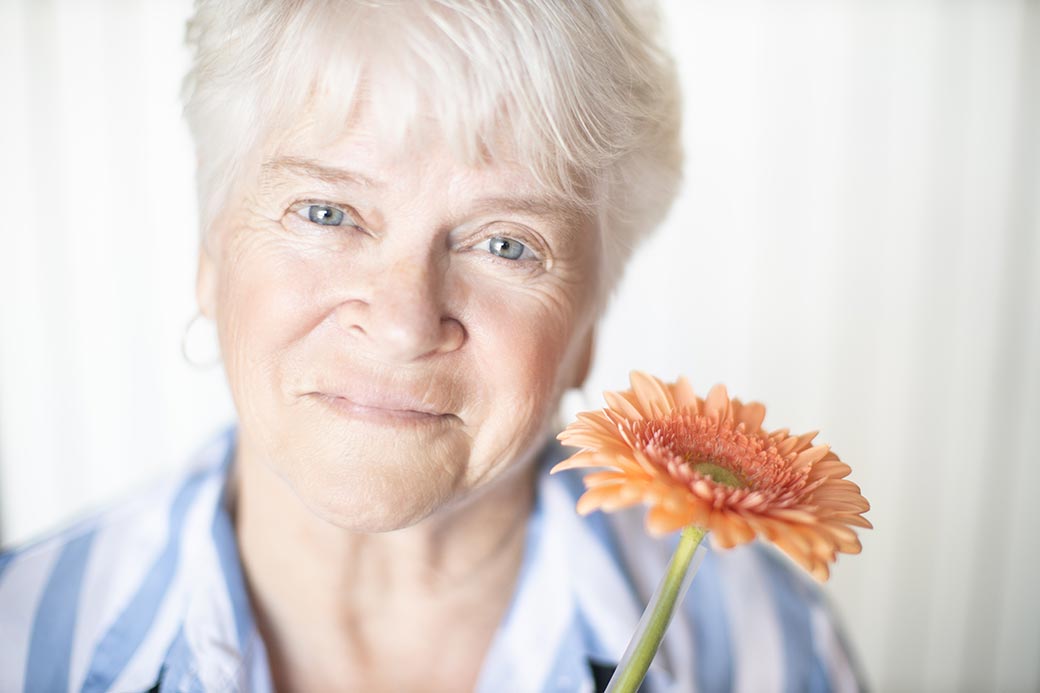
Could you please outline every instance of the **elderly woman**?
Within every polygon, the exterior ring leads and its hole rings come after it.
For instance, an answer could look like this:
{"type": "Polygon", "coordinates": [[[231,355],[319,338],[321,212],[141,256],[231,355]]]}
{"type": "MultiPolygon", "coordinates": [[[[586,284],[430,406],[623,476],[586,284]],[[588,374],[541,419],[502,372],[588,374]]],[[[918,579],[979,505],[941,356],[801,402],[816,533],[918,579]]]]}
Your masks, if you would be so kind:
{"type": "MultiPolygon", "coordinates": [[[[636,0],[387,0],[199,0],[188,30],[195,58],[187,84],[186,111],[197,146],[201,238],[196,290],[201,314],[215,322],[238,421],[203,450],[183,478],[0,559],[0,689],[39,691],[587,691],[603,687],[669,554],[638,530],[639,515],[577,517],[575,478],[547,475],[547,467],[567,455],[553,440],[560,395],[583,384],[593,351],[595,324],[632,248],[665,215],[679,180],[679,99],[672,62],[655,41],[653,14],[636,0]]],[[[769,553],[748,547],[707,558],[645,682],[648,690],[818,690],[855,687],[851,664],[818,594],[769,553]]]]}

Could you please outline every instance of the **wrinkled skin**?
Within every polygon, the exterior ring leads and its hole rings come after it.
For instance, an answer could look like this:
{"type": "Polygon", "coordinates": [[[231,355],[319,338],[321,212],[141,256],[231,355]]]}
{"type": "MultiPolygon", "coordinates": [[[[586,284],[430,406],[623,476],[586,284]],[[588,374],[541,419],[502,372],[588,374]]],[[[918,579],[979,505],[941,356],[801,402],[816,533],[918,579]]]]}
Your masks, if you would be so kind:
{"type": "Polygon", "coordinates": [[[238,465],[262,465],[284,481],[312,513],[341,528],[366,532],[400,529],[480,497],[482,491],[520,472],[543,442],[562,391],[583,381],[590,357],[601,243],[594,220],[541,194],[529,173],[507,162],[460,164],[443,143],[433,139],[417,150],[384,146],[364,113],[332,143],[304,127],[273,137],[217,221],[200,258],[197,289],[201,311],[217,322],[226,372],[241,424],[238,465]],[[338,411],[330,394],[338,393],[360,406],[338,411]]]}

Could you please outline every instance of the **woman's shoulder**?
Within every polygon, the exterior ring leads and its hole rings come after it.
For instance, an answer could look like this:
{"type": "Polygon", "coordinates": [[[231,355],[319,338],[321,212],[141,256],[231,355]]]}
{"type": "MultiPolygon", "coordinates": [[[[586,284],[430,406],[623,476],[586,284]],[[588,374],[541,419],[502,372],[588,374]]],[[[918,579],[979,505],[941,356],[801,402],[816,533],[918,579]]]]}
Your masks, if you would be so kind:
{"type": "Polygon", "coordinates": [[[156,479],[132,493],[49,534],[0,553],[0,642],[0,690],[79,688],[87,671],[94,671],[96,654],[113,652],[106,642],[126,638],[136,623],[162,607],[172,614],[176,612],[177,586],[173,585],[186,536],[199,531],[222,486],[223,460],[234,430],[230,426],[199,449],[187,464],[156,479]]]}
{"type": "Polygon", "coordinates": [[[141,559],[139,551],[149,543],[165,535],[171,516],[207,482],[220,482],[224,471],[225,457],[233,442],[236,429],[232,424],[215,433],[182,464],[157,476],[134,490],[99,508],[90,511],[42,535],[19,544],[0,548],[0,589],[7,583],[19,565],[47,562],[57,554],[73,551],[73,547],[95,539],[98,535],[108,532],[120,532],[124,541],[118,542],[128,550],[127,560],[141,559]]]}

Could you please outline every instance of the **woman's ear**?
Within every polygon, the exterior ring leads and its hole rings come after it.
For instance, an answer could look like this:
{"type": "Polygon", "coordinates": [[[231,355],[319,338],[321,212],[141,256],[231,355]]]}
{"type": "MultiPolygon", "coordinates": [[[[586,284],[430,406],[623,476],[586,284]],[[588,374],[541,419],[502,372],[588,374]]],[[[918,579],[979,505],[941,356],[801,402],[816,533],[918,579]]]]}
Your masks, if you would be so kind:
{"type": "Polygon", "coordinates": [[[207,244],[204,240],[200,245],[196,282],[196,299],[200,313],[211,320],[216,320],[216,305],[217,271],[216,262],[207,244]]]}
{"type": "Polygon", "coordinates": [[[569,385],[570,388],[577,389],[581,388],[587,378],[590,371],[595,349],[595,326],[591,326],[585,338],[585,342],[581,348],[581,353],[577,362],[574,377],[569,385]]]}

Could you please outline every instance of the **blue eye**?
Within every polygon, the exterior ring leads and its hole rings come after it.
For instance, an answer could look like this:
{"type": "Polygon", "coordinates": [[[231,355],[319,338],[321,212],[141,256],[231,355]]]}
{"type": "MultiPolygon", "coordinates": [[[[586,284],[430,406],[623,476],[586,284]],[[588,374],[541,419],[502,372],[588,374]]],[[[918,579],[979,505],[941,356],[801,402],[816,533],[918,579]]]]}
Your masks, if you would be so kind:
{"type": "Polygon", "coordinates": [[[345,218],[345,213],[338,208],[326,205],[309,205],[307,208],[307,218],[313,223],[328,226],[340,226],[343,222],[345,218]]]}
{"type": "Polygon", "coordinates": [[[527,250],[526,246],[514,239],[502,237],[493,237],[489,239],[489,251],[493,254],[506,259],[512,260],[516,260],[521,258],[527,250]]]}

